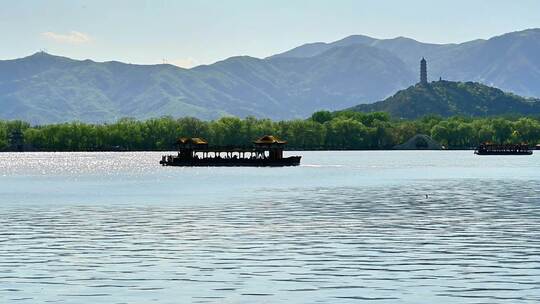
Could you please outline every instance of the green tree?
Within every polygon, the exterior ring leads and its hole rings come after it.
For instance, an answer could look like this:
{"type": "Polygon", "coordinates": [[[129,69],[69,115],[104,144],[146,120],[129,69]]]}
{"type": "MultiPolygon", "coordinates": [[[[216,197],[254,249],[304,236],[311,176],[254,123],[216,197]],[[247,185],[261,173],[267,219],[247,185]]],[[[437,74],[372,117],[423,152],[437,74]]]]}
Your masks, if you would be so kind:
{"type": "Polygon", "coordinates": [[[538,121],[531,118],[524,117],[518,119],[514,124],[513,128],[515,132],[517,132],[518,137],[517,138],[517,142],[523,142],[531,144],[537,144],[540,140],[540,124],[538,121]]]}
{"type": "Polygon", "coordinates": [[[351,118],[338,118],[327,123],[327,142],[329,146],[344,149],[362,149],[367,147],[369,132],[368,128],[360,122],[351,118]]]}
{"type": "Polygon", "coordinates": [[[333,114],[329,111],[318,111],[314,113],[313,113],[310,119],[321,124],[325,124],[324,123],[333,119],[333,114]]]}
{"type": "Polygon", "coordinates": [[[494,132],[494,139],[499,143],[504,143],[508,142],[513,132],[511,123],[508,121],[502,118],[497,118],[492,120],[491,124],[494,132]]]}

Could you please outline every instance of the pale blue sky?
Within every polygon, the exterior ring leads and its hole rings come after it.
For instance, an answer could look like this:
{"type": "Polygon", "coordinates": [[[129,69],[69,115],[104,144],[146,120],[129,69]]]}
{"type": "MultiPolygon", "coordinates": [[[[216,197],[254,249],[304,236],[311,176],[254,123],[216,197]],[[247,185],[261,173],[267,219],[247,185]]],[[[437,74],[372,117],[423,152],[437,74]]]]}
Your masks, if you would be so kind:
{"type": "Polygon", "coordinates": [[[51,1],[27,0],[0,0],[0,59],[10,59],[26,56],[44,48],[50,53],[80,59],[89,58],[98,61],[116,60],[126,62],[146,64],[161,63],[163,59],[170,63],[185,66],[210,63],[237,55],[264,57],[310,42],[322,41],[327,42],[337,40],[352,34],[363,34],[378,38],[390,38],[398,36],[406,36],[425,42],[460,42],[480,38],[487,38],[507,32],[529,28],[540,27],[540,0],[505,1],[493,0],[454,0],[450,1],[420,0],[376,0],[372,1],[352,0],[252,0],[134,1],[67,0],[51,1]]]}

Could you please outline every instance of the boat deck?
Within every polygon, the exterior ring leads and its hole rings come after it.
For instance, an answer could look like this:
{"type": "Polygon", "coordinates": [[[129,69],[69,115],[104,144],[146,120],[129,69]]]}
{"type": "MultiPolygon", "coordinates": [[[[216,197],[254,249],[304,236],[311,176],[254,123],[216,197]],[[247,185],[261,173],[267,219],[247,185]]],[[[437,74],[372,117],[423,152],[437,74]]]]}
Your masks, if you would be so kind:
{"type": "Polygon", "coordinates": [[[474,153],[477,155],[532,155],[533,151],[529,147],[528,145],[524,144],[482,144],[478,146],[474,153]]]}
{"type": "Polygon", "coordinates": [[[270,135],[266,135],[253,142],[253,147],[233,146],[218,146],[210,147],[207,141],[201,138],[192,138],[182,137],[177,140],[179,150],[178,155],[163,155],[160,164],[164,166],[217,166],[226,167],[241,166],[264,167],[298,166],[300,164],[301,156],[283,157],[284,146],[287,142],[270,135]]]}
{"type": "Polygon", "coordinates": [[[209,158],[202,158],[184,159],[173,156],[164,156],[160,162],[164,166],[197,166],[201,167],[208,166],[231,167],[240,166],[265,167],[299,166],[301,157],[297,156],[288,157],[274,160],[269,159],[241,158],[217,158],[213,157],[209,158]]]}

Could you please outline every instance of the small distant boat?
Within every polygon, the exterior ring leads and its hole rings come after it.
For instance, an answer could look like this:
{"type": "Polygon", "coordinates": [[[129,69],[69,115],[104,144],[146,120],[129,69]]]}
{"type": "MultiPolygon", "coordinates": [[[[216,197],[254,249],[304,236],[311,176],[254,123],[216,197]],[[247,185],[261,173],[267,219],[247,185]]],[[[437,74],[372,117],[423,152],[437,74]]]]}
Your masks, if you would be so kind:
{"type": "Polygon", "coordinates": [[[177,141],[179,151],[177,155],[163,155],[160,164],[164,166],[241,166],[264,167],[298,166],[300,163],[301,156],[283,157],[283,152],[286,141],[282,141],[271,135],[267,135],[255,141],[253,147],[249,148],[235,147],[209,147],[208,142],[200,138],[179,138],[177,141]]]}
{"type": "Polygon", "coordinates": [[[482,144],[477,147],[474,153],[477,155],[531,155],[534,153],[527,144],[491,144],[485,143],[487,144],[482,144]]]}

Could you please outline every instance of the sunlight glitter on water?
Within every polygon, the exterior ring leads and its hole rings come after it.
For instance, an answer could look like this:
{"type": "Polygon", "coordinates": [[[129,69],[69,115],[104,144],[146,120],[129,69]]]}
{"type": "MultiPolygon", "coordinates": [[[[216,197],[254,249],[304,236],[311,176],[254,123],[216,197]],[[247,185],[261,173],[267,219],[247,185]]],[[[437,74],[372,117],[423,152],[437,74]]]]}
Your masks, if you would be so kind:
{"type": "Polygon", "coordinates": [[[39,155],[39,159],[7,166],[6,155],[0,154],[0,164],[9,170],[0,180],[0,302],[41,303],[48,301],[63,303],[275,303],[534,303],[540,301],[540,182],[537,158],[475,159],[466,154],[422,154],[422,163],[410,154],[379,154],[371,152],[346,153],[329,156],[322,151],[307,154],[305,162],[319,167],[260,169],[235,168],[231,170],[164,168],[154,164],[160,153],[63,154],[39,155]],[[32,171],[41,165],[46,175],[32,171]],[[138,159],[136,167],[128,165],[138,159]],[[210,196],[200,195],[208,189],[210,196]],[[164,182],[164,187],[151,185],[164,182]]]}

